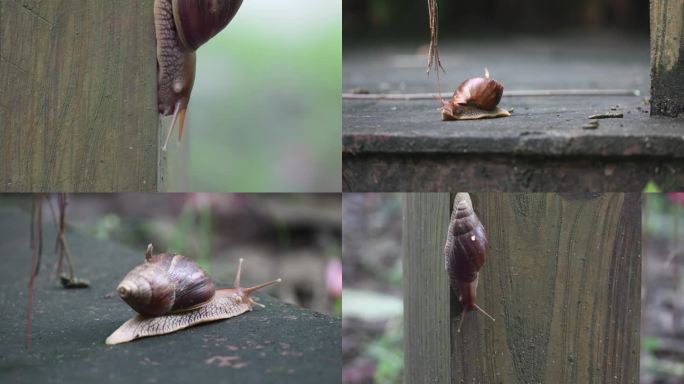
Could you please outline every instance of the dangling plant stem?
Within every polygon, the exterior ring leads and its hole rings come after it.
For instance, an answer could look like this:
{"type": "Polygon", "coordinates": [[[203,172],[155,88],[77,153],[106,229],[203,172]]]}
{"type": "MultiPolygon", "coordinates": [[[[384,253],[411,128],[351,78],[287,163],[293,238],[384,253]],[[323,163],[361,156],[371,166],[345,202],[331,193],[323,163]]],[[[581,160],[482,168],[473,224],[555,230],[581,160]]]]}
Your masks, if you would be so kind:
{"type": "Polygon", "coordinates": [[[58,234],[57,236],[55,250],[58,254],[58,274],[64,288],[88,288],[90,283],[86,280],[75,277],[73,264],[70,252],[68,248],[65,234],[66,226],[65,219],[68,202],[67,193],[60,193],[58,196],[59,220],[58,225],[58,234]],[[68,270],[65,273],[63,263],[66,260],[68,270]]]}
{"type": "Polygon", "coordinates": [[[436,74],[436,83],[438,99],[442,102],[440,89],[439,76],[440,69],[445,72],[439,57],[438,44],[438,7],[437,0],[428,0],[430,35],[430,41],[428,55],[428,63],[427,70],[428,76],[433,66],[436,74]]]}
{"type": "Polygon", "coordinates": [[[35,277],[37,276],[40,265],[42,250],[41,226],[42,222],[42,204],[43,194],[37,194],[33,196],[31,231],[30,239],[32,254],[32,264],[28,286],[28,294],[27,313],[25,321],[24,342],[25,349],[29,348],[32,319],[33,285],[34,286],[35,277]]]}

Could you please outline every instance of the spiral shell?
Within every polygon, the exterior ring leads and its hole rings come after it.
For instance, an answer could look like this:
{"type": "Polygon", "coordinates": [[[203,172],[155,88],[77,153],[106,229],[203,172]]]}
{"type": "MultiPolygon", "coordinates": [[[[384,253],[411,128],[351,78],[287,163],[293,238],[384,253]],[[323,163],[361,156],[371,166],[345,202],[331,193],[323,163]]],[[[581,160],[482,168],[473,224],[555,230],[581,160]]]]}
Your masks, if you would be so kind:
{"type": "Polygon", "coordinates": [[[484,110],[492,110],[497,106],[501,99],[503,92],[503,86],[496,81],[490,78],[488,70],[485,67],[485,77],[477,77],[465,80],[455,91],[452,97],[452,103],[459,105],[471,105],[484,110]]]}
{"type": "Polygon", "coordinates": [[[199,324],[230,318],[252,310],[253,306],[264,306],[253,299],[251,295],[258,290],[282,281],[278,279],[245,288],[240,285],[240,281],[243,259],[239,261],[233,288],[216,289],[203,270],[190,260],[180,255],[166,253],[157,255],[152,255],[153,245],[149,244],[145,256],[147,262],[134,268],[124,279],[118,287],[118,292],[127,303],[140,314],[128,320],[108,337],[105,341],[107,345],[123,343],[139,338],[167,334],[199,324]]]}
{"type": "Polygon", "coordinates": [[[145,316],[159,316],[164,314],[197,308],[210,301],[215,293],[215,288],[213,283],[205,272],[193,261],[181,255],[166,253],[152,255],[153,245],[149,244],[146,253],[146,261],[142,264],[137,266],[128,273],[117,287],[117,291],[123,300],[137,312],[145,316]]]}
{"type": "Polygon", "coordinates": [[[459,333],[466,313],[473,310],[478,310],[493,321],[496,321],[492,316],[476,304],[476,297],[479,271],[484,262],[487,245],[487,237],[483,226],[473,209],[469,193],[458,193],[455,198],[444,251],[445,261],[445,268],[449,277],[451,289],[459,295],[459,301],[462,308],[460,321],[457,328],[459,333]]]}
{"type": "Polygon", "coordinates": [[[180,40],[187,49],[194,51],[226,27],[233,18],[242,4],[242,0],[173,0],[173,10],[176,28],[178,32],[178,36],[180,40]]]}
{"type": "Polygon", "coordinates": [[[485,77],[477,77],[465,80],[455,91],[451,99],[447,101],[442,101],[442,120],[446,121],[457,120],[470,120],[503,117],[510,117],[510,112],[497,106],[503,94],[503,86],[496,81],[490,78],[488,70],[485,67],[485,77]]]}
{"type": "Polygon", "coordinates": [[[484,263],[487,244],[487,237],[483,226],[473,209],[469,193],[458,193],[455,198],[445,248],[445,266],[450,280],[451,288],[458,293],[460,289],[459,283],[470,283],[476,281],[480,269],[484,263]]]}

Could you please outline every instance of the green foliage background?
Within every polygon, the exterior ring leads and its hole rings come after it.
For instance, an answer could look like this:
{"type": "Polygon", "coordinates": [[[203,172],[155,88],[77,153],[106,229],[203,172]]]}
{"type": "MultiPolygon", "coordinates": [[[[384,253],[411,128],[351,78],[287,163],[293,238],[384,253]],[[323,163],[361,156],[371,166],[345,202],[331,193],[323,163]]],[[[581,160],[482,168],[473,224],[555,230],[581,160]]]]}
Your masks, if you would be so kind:
{"type": "Polygon", "coordinates": [[[341,189],[341,169],[341,0],[299,0],[293,3],[276,0],[247,0],[227,28],[197,51],[197,74],[186,121],[186,136],[181,150],[170,145],[167,186],[169,191],[333,191],[341,189]]]}

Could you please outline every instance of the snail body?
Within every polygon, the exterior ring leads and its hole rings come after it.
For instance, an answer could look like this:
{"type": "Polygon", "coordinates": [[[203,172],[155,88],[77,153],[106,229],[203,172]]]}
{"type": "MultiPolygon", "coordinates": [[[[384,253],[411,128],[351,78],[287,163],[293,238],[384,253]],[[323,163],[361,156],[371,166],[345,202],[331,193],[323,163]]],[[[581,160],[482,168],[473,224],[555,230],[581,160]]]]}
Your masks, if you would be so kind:
{"type": "Polygon", "coordinates": [[[485,67],[485,77],[478,77],[467,79],[458,86],[450,100],[446,101],[442,101],[442,120],[463,120],[502,117],[510,116],[509,112],[497,106],[501,99],[503,92],[503,86],[496,81],[490,78],[489,72],[485,67]]]}
{"type": "Polygon", "coordinates": [[[460,333],[460,328],[466,313],[473,310],[478,310],[493,320],[491,316],[476,304],[476,291],[478,283],[479,271],[484,264],[487,245],[487,237],[484,227],[475,213],[472,206],[472,202],[468,193],[457,193],[454,202],[444,251],[445,263],[445,268],[449,278],[451,289],[458,294],[462,309],[458,330],[460,333]]]}
{"type": "Polygon", "coordinates": [[[155,26],[155,33],[157,41],[158,83],[158,108],[160,113],[165,116],[173,114],[173,119],[168,129],[163,149],[165,151],[175,122],[179,119],[179,142],[182,137],[184,126],[185,115],[194,82],[196,62],[195,51],[203,44],[227,26],[241,6],[242,0],[155,0],[154,8],[155,26]]]}
{"type": "Polygon", "coordinates": [[[206,273],[193,261],[183,256],[167,253],[152,255],[153,248],[150,243],[145,254],[145,262],[137,266],[127,274],[119,285],[117,291],[123,300],[139,314],[127,321],[106,339],[106,344],[111,345],[130,341],[137,338],[166,334],[198,324],[233,317],[252,310],[254,305],[263,306],[252,299],[251,295],[254,291],[281,281],[277,279],[249,288],[243,288],[239,285],[243,259],[240,260],[233,288],[216,289],[206,273]]]}

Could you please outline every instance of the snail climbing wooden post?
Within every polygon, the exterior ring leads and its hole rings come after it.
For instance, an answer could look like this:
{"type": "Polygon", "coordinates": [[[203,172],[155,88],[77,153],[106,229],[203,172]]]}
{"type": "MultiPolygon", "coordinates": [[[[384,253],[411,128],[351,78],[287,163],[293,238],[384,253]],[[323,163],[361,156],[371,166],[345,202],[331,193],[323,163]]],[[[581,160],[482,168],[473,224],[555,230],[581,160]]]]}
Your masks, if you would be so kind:
{"type": "Polygon", "coordinates": [[[640,194],[602,194],[586,195],[478,193],[471,194],[474,210],[487,231],[487,259],[478,274],[477,303],[495,318],[496,323],[481,315],[467,315],[458,333],[461,310],[457,295],[449,287],[444,265],[443,250],[454,194],[409,194],[405,195],[404,238],[405,326],[405,382],[415,382],[424,374],[433,382],[606,382],[639,383],[640,250],[640,194]]]}
{"type": "Polygon", "coordinates": [[[194,82],[196,61],[195,51],[229,24],[242,4],[242,0],[155,0],[154,8],[155,24],[155,30],[157,42],[157,58],[159,65],[159,81],[158,88],[159,112],[164,116],[173,115],[173,119],[167,131],[162,148],[165,152],[174,124],[179,120],[179,131],[178,140],[181,140],[184,128],[185,115],[194,82]]]}
{"type": "Polygon", "coordinates": [[[452,290],[458,297],[459,302],[462,307],[459,323],[457,330],[459,333],[467,312],[477,310],[494,321],[496,320],[479,306],[476,303],[477,289],[480,270],[484,264],[487,245],[487,236],[483,226],[473,209],[471,199],[468,193],[457,193],[454,199],[444,251],[446,273],[448,274],[452,290]]]}

